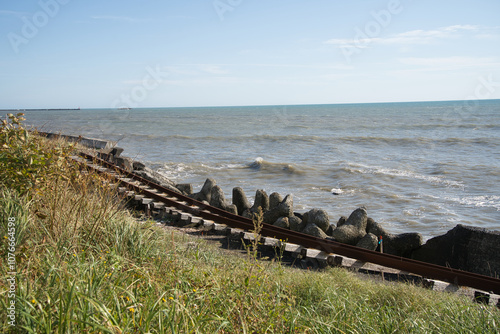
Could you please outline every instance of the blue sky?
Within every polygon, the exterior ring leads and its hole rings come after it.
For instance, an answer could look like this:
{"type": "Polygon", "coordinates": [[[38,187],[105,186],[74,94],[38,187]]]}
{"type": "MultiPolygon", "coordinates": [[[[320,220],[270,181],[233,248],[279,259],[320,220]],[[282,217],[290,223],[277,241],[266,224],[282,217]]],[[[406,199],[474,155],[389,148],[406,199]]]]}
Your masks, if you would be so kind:
{"type": "Polygon", "coordinates": [[[69,0],[8,1],[0,0],[0,108],[62,108],[155,107],[346,103],[445,100],[500,99],[500,0],[463,1],[395,0],[380,1],[298,0],[69,0]]]}

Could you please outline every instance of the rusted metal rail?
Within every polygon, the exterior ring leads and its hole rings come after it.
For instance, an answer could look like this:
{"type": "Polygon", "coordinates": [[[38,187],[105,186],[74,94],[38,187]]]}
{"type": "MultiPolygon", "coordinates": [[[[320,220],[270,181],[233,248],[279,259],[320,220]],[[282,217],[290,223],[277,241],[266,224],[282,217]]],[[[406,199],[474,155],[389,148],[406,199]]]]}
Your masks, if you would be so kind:
{"type": "MultiPolygon", "coordinates": [[[[432,264],[383,253],[372,251],[349,245],[339,243],[329,239],[319,238],[264,223],[260,235],[279,239],[305,247],[352,258],[362,261],[400,270],[419,275],[425,278],[440,280],[461,286],[465,286],[500,295],[500,279],[478,274],[432,264]]],[[[85,164],[101,173],[105,173],[129,189],[170,207],[174,207],[186,213],[232,227],[250,231],[254,229],[254,225],[251,219],[236,215],[215,207],[210,206],[164,187],[118,167],[104,160],[81,152],[80,157],[93,162],[85,164]],[[125,180],[130,178],[133,182],[125,180]]]]}

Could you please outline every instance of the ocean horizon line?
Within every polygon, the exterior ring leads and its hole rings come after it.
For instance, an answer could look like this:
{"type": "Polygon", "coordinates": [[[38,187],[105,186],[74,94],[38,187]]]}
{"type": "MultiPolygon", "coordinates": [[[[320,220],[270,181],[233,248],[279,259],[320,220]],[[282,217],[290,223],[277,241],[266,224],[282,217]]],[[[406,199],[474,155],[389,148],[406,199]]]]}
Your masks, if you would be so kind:
{"type": "Polygon", "coordinates": [[[414,101],[395,101],[363,102],[326,103],[314,103],[292,104],[266,104],[244,105],[235,105],[191,106],[152,106],[146,107],[124,108],[96,107],[70,107],[68,108],[60,107],[40,108],[42,107],[24,108],[0,108],[0,112],[11,111],[45,111],[62,110],[60,111],[68,110],[72,111],[83,110],[122,110],[120,109],[131,110],[158,109],[191,109],[198,108],[200,109],[205,108],[209,109],[218,108],[230,108],[277,107],[289,107],[312,106],[345,106],[368,105],[379,105],[412,104],[441,103],[464,103],[469,101],[486,102],[500,101],[500,99],[466,99],[464,100],[436,100],[414,101]]]}

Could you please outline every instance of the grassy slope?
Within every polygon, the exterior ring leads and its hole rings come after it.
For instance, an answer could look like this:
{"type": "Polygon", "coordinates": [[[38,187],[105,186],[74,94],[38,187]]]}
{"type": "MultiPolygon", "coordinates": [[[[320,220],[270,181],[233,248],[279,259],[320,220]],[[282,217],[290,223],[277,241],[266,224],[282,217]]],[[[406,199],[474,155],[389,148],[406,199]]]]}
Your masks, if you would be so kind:
{"type": "MultiPolygon", "coordinates": [[[[22,196],[0,183],[0,231],[4,242],[8,217],[17,217],[17,255],[16,328],[9,327],[5,312],[0,313],[0,332],[73,333],[357,333],[427,333],[431,332],[460,333],[496,333],[500,315],[496,308],[479,305],[453,295],[438,293],[403,284],[385,285],[362,280],[342,269],[330,269],[320,272],[297,271],[273,262],[260,262],[250,255],[242,261],[241,257],[231,256],[203,240],[163,229],[152,223],[137,223],[123,207],[114,191],[105,187],[97,175],[80,176],[70,164],[22,196]]],[[[6,274],[8,270],[6,241],[0,247],[0,309],[6,309],[8,305],[6,274]]]]}

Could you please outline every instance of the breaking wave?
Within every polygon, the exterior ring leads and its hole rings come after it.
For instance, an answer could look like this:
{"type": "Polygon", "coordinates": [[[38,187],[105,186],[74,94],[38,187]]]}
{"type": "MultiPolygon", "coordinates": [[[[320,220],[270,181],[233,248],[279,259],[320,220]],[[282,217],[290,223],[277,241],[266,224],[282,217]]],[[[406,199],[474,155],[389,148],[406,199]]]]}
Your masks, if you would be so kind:
{"type": "Polygon", "coordinates": [[[275,163],[267,161],[260,157],[257,157],[252,163],[248,164],[248,167],[254,170],[259,171],[270,173],[278,173],[299,174],[305,174],[306,172],[293,164],[283,163],[275,163]]]}

